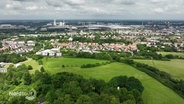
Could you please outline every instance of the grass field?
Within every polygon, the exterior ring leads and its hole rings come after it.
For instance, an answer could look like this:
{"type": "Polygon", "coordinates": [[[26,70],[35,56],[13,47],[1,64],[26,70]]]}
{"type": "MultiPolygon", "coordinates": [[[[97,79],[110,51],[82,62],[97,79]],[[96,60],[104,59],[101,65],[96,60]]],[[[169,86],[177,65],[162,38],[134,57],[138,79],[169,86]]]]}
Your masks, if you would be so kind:
{"type": "Polygon", "coordinates": [[[48,72],[53,74],[59,72],[70,72],[82,75],[83,76],[86,78],[91,78],[102,79],[106,81],[110,80],[112,77],[121,75],[132,76],[133,76],[139,79],[142,83],[144,87],[143,97],[145,104],[184,104],[184,99],[175,93],[170,89],[160,83],[156,80],[144,73],[128,65],[120,63],[113,63],[106,65],[101,66],[93,68],[86,68],[88,69],[82,68],[82,70],[79,66],[83,64],[90,63],[103,62],[107,62],[102,60],[84,59],[73,59],[67,58],[59,59],[51,58],[49,59],[45,59],[43,60],[44,64],[44,67],[48,72]],[[68,65],[72,67],[68,67],[62,68],[63,67],[59,66],[63,64],[68,65]]]}
{"type": "Polygon", "coordinates": [[[163,55],[164,56],[170,54],[174,55],[175,56],[179,56],[183,58],[184,58],[184,53],[171,52],[158,52],[158,53],[163,55]]]}
{"type": "Polygon", "coordinates": [[[166,61],[150,60],[134,60],[138,62],[144,63],[157,68],[162,71],[166,72],[172,75],[173,78],[180,79],[184,79],[184,60],[174,59],[170,61],[166,61]]]}
{"type": "Polygon", "coordinates": [[[66,68],[72,68],[81,67],[81,65],[86,64],[90,64],[101,63],[105,63],[109,61],[103,60],[96,60],[92,59],[78,58],[44,58],[43,61],[44,67],[48,69],[54,70],[61,69],[63,64],[65,67],[66,68]]]}
{"type": "Polygon", "coordinates": [[[27,60],[27,61],[20,63],[23,64],[24,64],[28,66],[29,65],[31,65],[33,68],[33,70],[30,70],[30,73],[34,73],[36,71],[34,70],[39,70],[41,67],[41,65],[37,64],[39,63],[34,60],[30,59],[27,60]]]}

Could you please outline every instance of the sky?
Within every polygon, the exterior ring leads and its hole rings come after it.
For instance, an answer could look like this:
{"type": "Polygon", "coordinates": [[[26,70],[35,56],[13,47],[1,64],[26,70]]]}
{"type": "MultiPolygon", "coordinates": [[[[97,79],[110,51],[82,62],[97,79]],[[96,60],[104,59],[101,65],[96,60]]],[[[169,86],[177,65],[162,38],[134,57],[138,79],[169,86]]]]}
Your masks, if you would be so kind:
{"type": "Polygon", "coordinates": [[[28,19],[106,19],[111,20],[115,19],[122,20],[155,20],[184,20],[184,0],[0,0],[0,19],[11,19],[15,20],[28,19]]]}

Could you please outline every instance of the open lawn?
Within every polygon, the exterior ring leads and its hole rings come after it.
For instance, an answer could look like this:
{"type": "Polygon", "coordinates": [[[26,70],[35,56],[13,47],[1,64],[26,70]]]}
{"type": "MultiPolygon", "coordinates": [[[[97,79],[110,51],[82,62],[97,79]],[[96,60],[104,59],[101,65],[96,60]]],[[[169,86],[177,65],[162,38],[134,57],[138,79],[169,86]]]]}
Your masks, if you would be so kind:
{"type": "MultiPolygon", "coordinates": [[[[37,61],[30,58],[28,58],[28,60],[18,63],[21,64],[25,64],[26,66],[31,65],[33,68],[33,70],[30,70],[30,73],[34,73],[36,71],[34,70],[39,70],[41,68],[41,64],[40,66],[37,61]]],[[[7,68],[11,65],[13,65],[13,63],[7,63],[5,67],[6,68],[7,68]]]]}
{"type": "Polygon", "coordinates": [[[33,70],[30,70],[30,73],[34,73],[36,69],[37,70],[40,70],[41,66],[42,65],[39,65],[37,61],[30,59],[27,60],[27,61],[20,63],[23,64],[24,64],[28,66],[29,65],[31,65],[33,68],[33,70]]]}
{"type": "Polygon", "coordinates": [[[133,76],[139,79],[142,83],[144,87],[143,97],[145,104],[184,104],[184,99],[182,98],[170,89],[160,83],[156,80],[144,73],[128,65],[120,63],[113,63],[106,65],[101,66],[92,68],[80,68],[80,65],[88,63],[105,62],[100,60],[86,59],[67,59],[69,58],[57,59],[52,58],[50,59],[45,59],[43,60],[44,64],[44,67],[48,72],[53,74],[59,72],[70,72],[84,76],[86,78],[91,78],[102,79],[106,81],[108,81],[113,77],[123,75],[129,76],[133,76]],[[63,64],[71,66],[72,64],[72,67],[67,67],[63,68],[59,66],[63,64]]]}
{"type": "Polygon", "coordinates": [[[173,78],[180,79],[184,79],[184,60],[174,59],[170,61],[166,61],[150,60],[134,60],[138,62],[144,63],[157,68],[162,71],[166,72],[172,75],[173,78]]]}
{"type": "Polygon", "coordinates": [[[163,55],[164,56],[170,54],[175,55],[173,56],[178,56],[184,58],[184,53],[172,52],[158,52],[158,53],[163,55]]]}
{"type": "Polygon", "coordinates": [[[68,68],[81,67],[81,65],[86,64],[92,64],[101,63],[105,63],[109,61],[103,60],[88,59],[84,58],[44,58],[43,60],[44,66],[45,68],[54,70],[60,68],[58,69],[62,68],[63,64],[65,67],[66,68],[68,68]]]}

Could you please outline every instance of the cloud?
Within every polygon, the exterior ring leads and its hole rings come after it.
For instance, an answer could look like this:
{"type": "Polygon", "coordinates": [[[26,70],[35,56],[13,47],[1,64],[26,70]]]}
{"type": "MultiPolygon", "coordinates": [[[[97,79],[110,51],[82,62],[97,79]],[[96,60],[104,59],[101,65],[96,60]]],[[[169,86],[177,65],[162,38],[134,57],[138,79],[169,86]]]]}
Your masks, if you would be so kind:
{"type": "Polygon", "coordinates": [[[28,10],[38,10],[38,7],[34,5],[35,6],[29,6],[24,9],[28,10]]]}
{"type": "Polygon", "coordinates": [[[155,12],[158,13],[163,13],[165,10],[162,8],[156,8],[152,10],[155,12]]]}
{"type": "Polygon", "coordinates": [[[48,5],[58,7],[58,6],[67,5],[65,4],[73,6],[78,5],[84,4],[85,2],[85,0],[46,0],[46,2],[48,5]]]}
{"type": "Polygon", "coordinates": [[[47,5],[49,6],[58,7],[62,6],[62,5],[61,1],[55,0],[46,0],[47,5]]]}
{"type": "Polygon", "coordinates": [[[12,0],[15,1],[26,2],[31,1],[29,0],[12,0]]]}
{"type": "Polygon", "coordinates": [[[118,0],[121,4],[128,5],[133,5],[137,3],[135,2],[140,0],[118,0]]]}
{"type": "Polygon", "coordinates": [[[10,9],[17,10],[21,10],[22,8],[21,3],[17,2],[9,2],[11,3],[7,3],[5,6],[5,9],[9,9],[12,10],[10,9]]]}
{"type": "Polygon", "coordinates": [[[184,6],[183,8],[184,1],[182,0],[174,0],[176,1],[170,0],[0,0],[0,13],[1,11],[0,19],[8,16],[12,18],[19,18],[24,15],[25,16],[21,18],[30,18],[35,17],[48,19],[46,18],[61,18],[59,17],[65,18],[82,19],[80,18],[90,19],[94,19],[99,18],[104,19],[108,18],[108,19],[112,18],[123,19],[128,19],[132,18],[137,19],[145,19],[149,17],[154,19],[155,18],[167,18],[167,19],[172,17],[174,19],[179,18],[183,18],[184,14],[184,6]],[[12,14],[16,15],[12,17],[11,16],[12,14]]]}

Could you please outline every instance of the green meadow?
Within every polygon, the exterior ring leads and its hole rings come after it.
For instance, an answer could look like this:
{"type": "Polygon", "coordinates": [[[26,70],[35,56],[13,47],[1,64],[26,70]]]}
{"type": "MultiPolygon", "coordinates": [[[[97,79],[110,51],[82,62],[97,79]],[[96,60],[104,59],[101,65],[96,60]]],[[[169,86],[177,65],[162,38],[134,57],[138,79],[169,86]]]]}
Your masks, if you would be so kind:
{"type": "Polygon", "coordinates": [[[126,64],[118,63],[117,62],[92,68],[81,68],[79,67],[83,64],[94,63],[104,63],[108,61],[102,60],[87,59],[79,58],[44,58],[43,61],[43,65],[46,71],[52,74],[60,72],[70,72],[84,76],[86,78],[91,78],[102,79],[106,81],[109,81],[112,77],[117,76],[123,75],[129,76],[133,76],[139,79],[142,83],[144,87],[143,97],[145,104],[184,104],[184,99],[182,98],[170,89],[167,87],[163,85],[153,78],[143,72],[140,71],[126,64]],[[67,67],[62,67],[60,66],[64,65],[67,67]]]}
{"type": "Polygon", "coordinates": [[[138,62],[144,63],[157,68],[162,71],[166,72],[172,75],[173,78],[180,79],[184,79],[184,60],[174,59],[170,61],[166,61],[152,60],[134,60],[138,62]]]}
{"type": "Polygon", "coordinates": [[[34,73],[36,71],[34,70],[39,70],[41,68],[41,64],[40,66],[37,61],[31,59],[27,59],[29,60],[21,63],[24,64],[28,66],[29,65],[31,65],[33,68],[33,70],[30,70],[30,73],[34,73]]]}
{"type": "Polygon", "coordinates": [[[43,61],[44,67],[46,67],[48,69],[59,69],[63,67],[63,64],[66,68],[77,67],[81,67],[81,65],[86,64],[92,64],[101,63],[105,63],[109,61],[103,60],[88,59],[84,58],[44,58],[43,61]]]}

